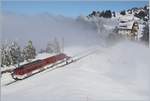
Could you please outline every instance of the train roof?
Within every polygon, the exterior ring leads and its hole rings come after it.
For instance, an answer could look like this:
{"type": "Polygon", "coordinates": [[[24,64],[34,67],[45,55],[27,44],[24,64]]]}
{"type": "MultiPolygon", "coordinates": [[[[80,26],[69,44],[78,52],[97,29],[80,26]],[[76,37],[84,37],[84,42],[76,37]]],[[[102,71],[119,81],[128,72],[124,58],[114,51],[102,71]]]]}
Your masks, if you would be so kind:
{"type": "MultiPolygon", "coordinates": [[[[39,59],[37,60],[36,60],[32,62],[22,65],[15,69],[16,70],[20,69],[24,69],[24,68],[33,64],[35,64],[39,62],[43,62],[41,61],[45,59],[39,59]]],[[[47,57],[50,58],[60,55],[65,55],[65,56],[67,55],[63,53],[59,53],[61,54],[54,55],[50,57],[47,57]]],[[[47,59],[47,58],[46,58],[46,59],[47,59]]]]}
{"type": "Polygon", "coordinates": [[[34,61],[20,66],[17,68],[15,69],[18,69],[23,68],[32,64],[37,64],[35,63],[41,62],[40,58],[39,60],[34,61]]]}

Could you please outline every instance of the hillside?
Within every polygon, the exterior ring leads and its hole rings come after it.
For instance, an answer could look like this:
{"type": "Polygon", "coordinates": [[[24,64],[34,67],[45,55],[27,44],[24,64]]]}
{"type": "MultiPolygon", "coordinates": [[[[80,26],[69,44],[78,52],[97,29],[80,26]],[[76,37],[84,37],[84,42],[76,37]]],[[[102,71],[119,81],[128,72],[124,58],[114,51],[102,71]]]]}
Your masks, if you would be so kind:
{"type": "Polygon", "coordinates": [[[22,100],[23,101],[29,100],[36,101],[40,101],[42,100],[47,101],[51,100],[56,101],[77,101],[90,100],[94,101],[101,100],[142,100],[140,101],[150,100],[149,96],[150,92],[149,83],[150,70],[149,68],[150,64],[148,60],[150,59],[149,49],[141,45],[133,43],[127,42],[123,42],[110,48],[97,48],[97,51],[93,54],[87,57],[86,57],[79,61],[58,69],[51,71],[52,70],[47,70],[24,80],[19,81],[13,84],[6,86],[2,86],[2,101],[8,101],[13,100],[18,101],[22,100]]]}

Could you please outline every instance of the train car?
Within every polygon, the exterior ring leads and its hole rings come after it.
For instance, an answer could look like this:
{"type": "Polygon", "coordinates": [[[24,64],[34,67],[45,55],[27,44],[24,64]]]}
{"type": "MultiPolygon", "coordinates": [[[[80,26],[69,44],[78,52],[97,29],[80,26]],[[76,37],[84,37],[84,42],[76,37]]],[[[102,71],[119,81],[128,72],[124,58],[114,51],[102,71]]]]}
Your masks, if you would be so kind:
{"type": "Polygon", "coordinates": [[[20,80],[30,76],[34,74],[44,70],[48,68],[44,68],[48,65],[52,65],[56,64],[54,65],[64,62],[68,63],[67,62],[70,58],[70,57],[63,53],[60,54],[56,55],[46,58],[47,59],[37,60],[35,61],[21,66],[13,70],[12,74],[12,78],[16,80],[20,80]]]}
{"type": "Polygon", "coordinates": [[[41,70],[39,69],[44,66],[45,66],[44,62],[41,60],[36,60],[36,61],[23,65],[13,70],[12,74],[12,78],[16,80],[22,79],[27,77],[41,70]]]}
{"type": "Polygon", "coordinates": [[[56,55],[42,60],[46,63],[45,64],[49,65],[47,64],[57,63],[61,62],[66,61],[69,59],[70,59],[70,57],[63,53],[62,53],[58,55],[56,55]]]}

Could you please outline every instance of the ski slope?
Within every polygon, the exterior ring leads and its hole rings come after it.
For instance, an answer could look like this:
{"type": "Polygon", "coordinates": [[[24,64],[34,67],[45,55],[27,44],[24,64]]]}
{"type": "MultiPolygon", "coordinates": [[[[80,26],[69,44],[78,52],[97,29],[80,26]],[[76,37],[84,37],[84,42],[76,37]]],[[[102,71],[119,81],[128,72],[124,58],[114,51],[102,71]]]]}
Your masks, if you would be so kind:
{"type": "MultiPolygon", "coordinates": [[[[136,43],[126,42],[122,42],[110,47],[96,47],[91,49],[97,49],[94,53],[82,59],[81,60],[58,69],[52,70],[49,69],[24,80],[19,81],[13,84],[6,86],[2,85],[2,101],[98,101],[111,100],[120,101],[125,100],[132,101],[130,100],[149,101],[150,99],[150,86],[149,88],[150,82],[150,56],[149,51],[150,49],[142,45],[136,43]]],[[[83,50],[88,48],[83,49],[79,47],[77,48],[73,48],[69,48],[65,51],[71,55],[79,53],[82,53],[83,50]]]]}

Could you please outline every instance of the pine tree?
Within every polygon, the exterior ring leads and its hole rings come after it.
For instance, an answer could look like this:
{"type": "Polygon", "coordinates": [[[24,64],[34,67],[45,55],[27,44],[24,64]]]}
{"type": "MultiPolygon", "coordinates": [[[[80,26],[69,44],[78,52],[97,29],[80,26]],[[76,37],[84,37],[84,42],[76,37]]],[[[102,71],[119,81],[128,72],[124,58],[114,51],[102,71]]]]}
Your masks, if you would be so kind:
{"type": "Polygon", "coordinates": [[[143,37],[142,35],[141,40],[145,42],[145,43],[149,45],[149,25],[147,23],[143,29],[143,37]]]}
{"type": "Polygon", "coordinates": [[[5,66],[9,66],[11,63],[10,56],[9,58],[8,46],[2,45],[1,48],[1,64],[2,68],[5,64],[5,66]]]}
{"type": "Polygon", "coordinates": [[[94,16],[96,16],[96,11],[93,11],[91,15],[94,16]]]}
{"type": "Polygon", "coordinates": [[[10,66],[12,63],[12,58],[10,52],[11,50],[9,44],[2,44],[1,49],[1,65],[4,66],[10,66]]]}
{"type": "Polygon", "coordinates": [[[23,55],[25,60],[29,61],[29,59],[34,59],[36,55],[36,50],[33,45],[31,39],[29,42],[28,40],[28,44],[23,50],[23,55]]]}
{"type": "Polygon", "coordinates": [[[16,42],[12,42],[10,46],[10,51],[11,63],[12,65],[17,64],[18,64],[23,61],[22,55],[21,54],[21,50],[19,46],[16,42]]]}
{"type": "Polygon", "coordinates": [[[110,10],[106,10],[104,16],[106,18],[111,18],[112,16],[112,14],[110,10]]]}
{"type": "Polygon", "coordinates": [[[100,15],[100,17],[104,17],[105,13],[103,10],[100,15]]]}
{"type": "Polygon", "coordinates": [[[126,11],[124,10],[119,13],[122,15],[126,15],[126,11]]]}
{"type": "Polygon", "coordinates": [[[113,13],[113,17],[116,17],[116,14],[113,10],[112,15],[113,13]]]}

